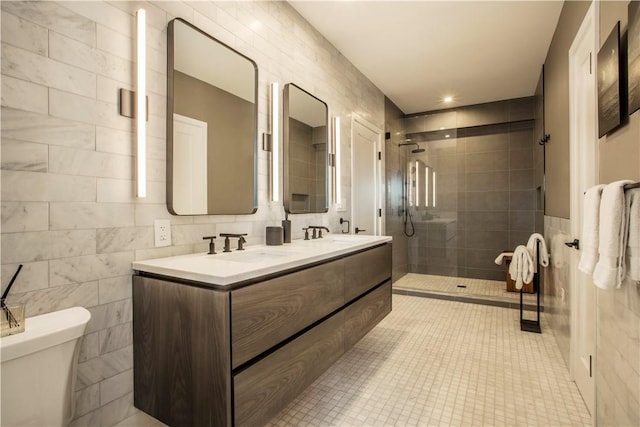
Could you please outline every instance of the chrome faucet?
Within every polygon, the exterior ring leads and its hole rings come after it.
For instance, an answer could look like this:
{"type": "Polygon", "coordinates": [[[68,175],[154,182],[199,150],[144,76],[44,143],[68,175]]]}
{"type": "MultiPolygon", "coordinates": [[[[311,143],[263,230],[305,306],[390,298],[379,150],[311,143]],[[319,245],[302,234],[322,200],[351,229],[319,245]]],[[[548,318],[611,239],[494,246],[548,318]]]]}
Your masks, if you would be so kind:
{"type": "Polygon", "coordinates": [[[323,226],[308,226],[309,229],[312,229],[312,239],[320,238],[324,237],[322,235],[322,230],[326,230],[327,233],[331,232],[330,231],[327,227],[323,226]],[[317,231],[318,233],[315,232],[317,231]]]}
{"type": "Polygon", "coordinates": [[[244,250],[243,244],[246,243],[246,239],[243,237],[247,235],[246,233],[220,233],[219,236],[225,238],[224,247],[223,252],[231,252],[230,245],[230,238],[238,238],[238,245],[237,250],[244,250]]]}

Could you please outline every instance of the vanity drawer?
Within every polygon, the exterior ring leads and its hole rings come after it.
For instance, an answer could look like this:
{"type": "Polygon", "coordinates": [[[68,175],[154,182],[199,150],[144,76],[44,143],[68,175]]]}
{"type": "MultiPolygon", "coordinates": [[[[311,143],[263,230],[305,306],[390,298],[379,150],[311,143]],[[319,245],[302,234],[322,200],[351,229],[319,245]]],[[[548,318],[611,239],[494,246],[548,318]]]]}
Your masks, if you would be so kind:
{"type": "Polygon", "coordinates": [[[385,317],[391,312],[392,302],[391,282],[390,280],[344,309],[345,317],[345,351],[347,351],[352,347],[385,317]]]}
{"type": "Polygon", "coordinates": [[[367,251],[356,254],[345,259],[345,302],[349,302],[360,295],[391,277],[391,244],[386,244],[367,251]]]}
{"type": "Polygon", "coordinates": [[[234,376],[234,410],[236,426],[255,426],[262,425],[274,416],[341,357],[344,352],[344,312],[339,312],[283,347],[234,376]]]}
{"type": "Polygon", "coordinates": [[[231,295],[232,366],[235,368],[274,346],[344,305],[344,259],[335,261],[279,277],[233,291],[231,295]]]}

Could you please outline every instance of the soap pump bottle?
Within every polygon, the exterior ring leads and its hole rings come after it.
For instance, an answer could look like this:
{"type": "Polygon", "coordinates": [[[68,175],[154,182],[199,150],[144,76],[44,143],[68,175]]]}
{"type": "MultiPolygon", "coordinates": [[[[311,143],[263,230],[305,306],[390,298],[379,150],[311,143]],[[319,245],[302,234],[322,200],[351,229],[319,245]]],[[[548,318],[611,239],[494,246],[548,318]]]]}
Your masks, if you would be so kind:
{"type": "Polygon", "coordinates": [[[285,211],[285,220],[282,221],[283,235],[283,242],[286,243],[291,243],[291,222],[288,218],[288,215],[285,211]]]}

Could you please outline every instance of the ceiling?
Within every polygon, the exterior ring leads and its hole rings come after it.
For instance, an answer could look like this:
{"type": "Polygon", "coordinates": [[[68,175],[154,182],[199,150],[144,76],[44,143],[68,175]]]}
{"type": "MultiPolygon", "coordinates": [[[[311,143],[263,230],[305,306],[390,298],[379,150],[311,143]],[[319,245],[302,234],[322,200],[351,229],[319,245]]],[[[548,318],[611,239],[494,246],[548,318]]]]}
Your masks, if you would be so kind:
{"type": "Polygon", "coordinates": [[[291,0],[290,4],[406,114],[533,95],[562,7],[562,1],[388,1],[340,0],[309,1],[291,0]],[[454,100],[448,104],[442,100],[449,95],[454,100]]]}

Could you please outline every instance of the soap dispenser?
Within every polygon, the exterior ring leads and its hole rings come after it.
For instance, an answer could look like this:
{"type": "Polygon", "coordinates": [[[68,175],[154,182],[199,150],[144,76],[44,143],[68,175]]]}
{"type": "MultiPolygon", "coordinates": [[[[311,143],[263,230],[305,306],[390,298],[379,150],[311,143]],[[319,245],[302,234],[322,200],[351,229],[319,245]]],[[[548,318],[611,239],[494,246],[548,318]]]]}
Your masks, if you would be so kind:
{"type": "Polygon", "coordinates": [[[283,242],[286,243],[291,243],[291,222],[288,218],[288,215],[285,211],[285,220],[282,221],[283,235],[283,242]]]}

